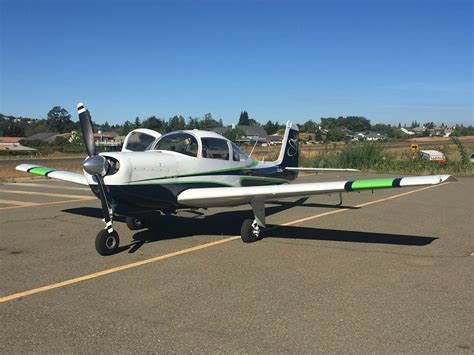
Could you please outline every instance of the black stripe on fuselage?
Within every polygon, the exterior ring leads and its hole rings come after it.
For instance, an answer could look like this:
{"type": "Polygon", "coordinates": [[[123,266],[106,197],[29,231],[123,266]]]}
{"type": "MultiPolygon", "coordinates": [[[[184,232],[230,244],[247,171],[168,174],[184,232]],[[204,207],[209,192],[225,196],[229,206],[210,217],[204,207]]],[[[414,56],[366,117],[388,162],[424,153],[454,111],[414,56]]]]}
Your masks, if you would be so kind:
{"type": "MultiPolygon", "coordinates": [[[[206,182],[200,183],[192,183],[168,184],[154,184],[132,185],[106,185],[108,197],[113,199],[114,203],[124,209],[131,209],[136,208],[152,210],[173,210],[184,207],[177,202],[177,196],[183,191],[192,188],[214,188],[223,187],[222,184],[206,182]]],[[[98,185],[90,185],[91,189],[94,194],[99,197],[98,185]]],[[[115,212],[121,214],[120,209],[115,212]]]]}

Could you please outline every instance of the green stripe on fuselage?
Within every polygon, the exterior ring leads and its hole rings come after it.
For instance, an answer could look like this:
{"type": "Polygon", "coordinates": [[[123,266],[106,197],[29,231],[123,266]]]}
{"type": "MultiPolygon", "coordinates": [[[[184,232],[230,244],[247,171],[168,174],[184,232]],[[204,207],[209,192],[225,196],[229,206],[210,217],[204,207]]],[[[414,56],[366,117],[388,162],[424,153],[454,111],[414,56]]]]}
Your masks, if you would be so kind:
{"type": "Polygon", "coordinates": [[[370,189],[383,188],[392,187],[392,186],[394,179],[392,178],[388,178],[384,179],[377,179],[361,180],[357,180],[352,183],[351,188],[353,190],[366,189],[370,189]]]}
{"type": "Polygon", "coordinates": [[[56,171],[56,169],[47,168],[43,167],[34,167],[36,168],[29,169],[28,172],[29,173],[35,174],[43,176],[47,176],[45,175],[51,172],[56,171]]]}
{"type": "Polygon", "coordinates": [[[142,182],[146,181],[166,179],[172,178],[195,177],[203,176],[220,173],[226,172],[230,172],[250,169],[258,165],[259,161],[253,160],[251,162],[245,165],[237,167],[222,169],[206,171],[197,172],[180,174],[175,175],[163,176],[153,178],[137,180],[130,183],[142,182]]]}

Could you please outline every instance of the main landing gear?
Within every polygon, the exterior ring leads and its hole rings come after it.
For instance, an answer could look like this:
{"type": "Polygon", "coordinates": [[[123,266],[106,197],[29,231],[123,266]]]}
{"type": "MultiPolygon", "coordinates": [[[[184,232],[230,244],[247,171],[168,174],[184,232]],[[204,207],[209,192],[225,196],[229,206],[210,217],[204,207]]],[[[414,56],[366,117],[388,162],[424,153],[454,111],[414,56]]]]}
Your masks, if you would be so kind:
{"type": "Polygon", "coordinates": [[[254,200],[250,202],[254,213],[255,218],[254,220],[248,219],[244,220],[241,227],[241,238],[243,242],[247,243],[251,243],[261,239],[261,233],[266,226],[265,223],[265,210],[264,201],[258,200],[254,200]]]}
{"type": "Polygon", "coordinates": [[[131,230],[137,230],[144,229],[145,227],[145,223],[144,219],[136,217],[126,217],[126,221],[127,227],[131,230]]]}

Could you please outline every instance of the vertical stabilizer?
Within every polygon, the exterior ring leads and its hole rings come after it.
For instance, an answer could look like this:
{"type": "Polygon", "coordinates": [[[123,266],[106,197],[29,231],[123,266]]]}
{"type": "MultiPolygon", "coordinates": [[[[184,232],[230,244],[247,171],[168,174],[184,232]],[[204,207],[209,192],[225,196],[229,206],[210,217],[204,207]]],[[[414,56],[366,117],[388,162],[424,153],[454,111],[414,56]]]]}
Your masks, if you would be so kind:
{"type": "Polygon", "coordinates": [[[290,121],[287,121],[286,128],[279,156],[275,163],[282,167],[298,167],[299,149],[299,130],[298,126],[290,121]]]}

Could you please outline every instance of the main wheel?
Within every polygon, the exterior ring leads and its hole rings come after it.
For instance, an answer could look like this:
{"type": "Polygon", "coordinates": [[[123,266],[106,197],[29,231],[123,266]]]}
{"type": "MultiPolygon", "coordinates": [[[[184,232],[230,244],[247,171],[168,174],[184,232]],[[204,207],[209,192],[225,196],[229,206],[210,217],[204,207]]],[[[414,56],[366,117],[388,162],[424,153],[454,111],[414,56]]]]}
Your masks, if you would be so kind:
{"type": "Polygon", "coordinates": [[[250,243],[254,242],[258,240],[260,236],[260,228],[256,222],[255,220],[246,219],[242,224],[241,229],[241,237],[242,241],[246,243],[250,243]]]}
{"type": "Polygon", "coordinates": [[[117,250],[119,246],[119,237],[118,232],[114,231],[110,234],[106,229],[102,229],[97,235],[95,243],[95,246],[98,253],[103,256],[113,255],[117,250]]]}
{"type": "Polygon", "coordinates": [[[136,230],[143,229],[145,228],[145,224],[143,219],[136,217],[126,217],[126,221],[127,227],[131,230],[136,230]]]}

